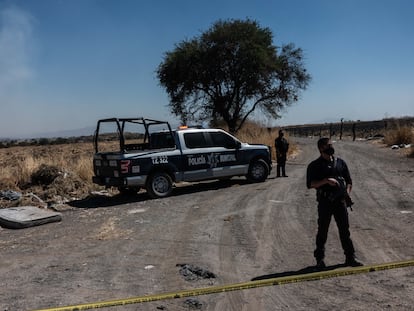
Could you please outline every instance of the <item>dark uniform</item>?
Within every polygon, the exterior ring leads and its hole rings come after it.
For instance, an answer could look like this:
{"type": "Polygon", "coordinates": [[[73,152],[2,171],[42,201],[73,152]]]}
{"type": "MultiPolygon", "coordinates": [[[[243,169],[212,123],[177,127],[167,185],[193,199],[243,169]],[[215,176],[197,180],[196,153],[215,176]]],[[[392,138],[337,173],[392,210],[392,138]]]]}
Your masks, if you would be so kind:
{"type": "MultiPolygon", "coordinates": [[[[318,230],[316,238],[316,247],[314,255],[317,262],[322,262],[325,255],[325,244],[327,240],[328,230],[333,215],[337,225],[342,246],[346,259],[346,263],[350,263],[350,265],[357,265],[354,256],[355,250],[350,235],[347,207],[345,201],[344,192],[341,193],[340,187],[336,187],[325,184],[317,189],[318,213],[318,230]]],[[[326,160],[322,156],[310,163],[307,169],[307,187],[311,189],[311,182],[322,180],[326,178],[335,178],[342,177],[345,182],[343,186],[346,188],[346,184],[352,184],[352,180],[347,165],[343,159],[332,157],[332,160],[326,160]]]]}
{"type": "Polygon", "coordinates": [[[289,148],[289,144],[287,140],[283,137],[284,135],[282,130],[279,130],[279,135],[275,140],[276,157],[277,163],[277,177],[281,177],[281,171],[283,177],[287,177],[286,173],[285,168],[287,157],[287,153],[289,148]]]}

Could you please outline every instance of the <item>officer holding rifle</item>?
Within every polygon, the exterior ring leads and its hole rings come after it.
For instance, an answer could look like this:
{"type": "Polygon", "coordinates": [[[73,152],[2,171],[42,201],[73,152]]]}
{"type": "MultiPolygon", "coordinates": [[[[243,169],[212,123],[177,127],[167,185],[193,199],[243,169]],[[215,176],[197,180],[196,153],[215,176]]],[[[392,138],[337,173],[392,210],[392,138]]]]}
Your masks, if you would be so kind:
{"type": "Polygon", "coordinates": [[[320,153],[320,157],[309,164],[307,170],[307,187],[317,189],[318,213],[318,230],[316,238],[316,248],[314,252],[314,256],[316,260],[318,269],[322,269],[326,267],[324,260],[325,254],[325,244],[327,240],[329,226],[333,215],[338,228],[341,244],[346,258],[345,265],[350,266],[362,266],[362,263],[357,260],[355,256],[355,250],[350,235],[348,214],[347,207],[351,207],[353,203],[349,196],[352,188],[352,181],[349,170],[345,161],[334,156],[335,151],[329,138],[319,138],[317,145],[320,153]]]}

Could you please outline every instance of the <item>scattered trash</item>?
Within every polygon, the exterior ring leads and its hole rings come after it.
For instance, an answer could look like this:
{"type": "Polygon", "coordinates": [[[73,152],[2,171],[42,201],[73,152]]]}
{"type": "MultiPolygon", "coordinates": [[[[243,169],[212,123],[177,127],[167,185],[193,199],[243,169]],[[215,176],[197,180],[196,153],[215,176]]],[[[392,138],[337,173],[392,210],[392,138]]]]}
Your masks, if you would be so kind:
{"type": "Polygon", "coordinates": [[[396,145],[392,145],[391,148],[392,149],[394,150],[399,149],[405,149],[403,148],[407,149],[412,147],[414,145],[410,144],[399,144],[401,145],[394,144],[396,145]]]}
{"type": "Polygon", "coordinates": [[[23,195],[19,192],[11,190],[3,190],[5,191],[0,191],[0,198],[6,199],[11,201],[15,201],[20,199],[22,196],[23,195]]]}
{"type": "Polygon", "coordinates": [[[234,215],[229,215],[225,217],[224,216],[223,221],[228,222],[232,221],[235,217],[234,215]]]}
{"type": "Polygon", "coordinates": [[[281,203],[285,203],[285,201],[279,200],[269,200],[269,202],[274,203],[278,203],[276,204],[281,203]]]}
{"type": "Polygon", "coordinates": [[[201,279],[205,279],[216,278],[215,274],[205,269],[189,264],[177,264],[176,266],[180,267],[180,269],[179,273],[183,276],[185,280],[189,281],[193,281],[201,279]]]}
{"type": "Polygon", "coordinates": [[[0,226],[11,229],[20,229],[35,226],[42,225],[48,223],[54,222],[61,221],[61,214],[53,211],[43,209],[33,206],[20,206],[22,207],[17,207],[2,209],[0,209],[0,226]]]}
{"type": "Polygon", "coordinates": [[[99,191],[92,191],[89,193],[93,196],[103,196],[107,197],[112,196],[107,190],[103,190],[99,191]]]}
{"type": "Polygon", "coordinates": [[[142,208],[137,208],[132,210],[131,210],[126,213],[131,214],[142,213],[144,212],[148,209],[142,208]]]}
{"type": "Polygon", "coordinates": [[[198,300],[193,298],[189,298],[185,300],[184,303],[186,305],[190,308],[193,309],[201,309],[202,307],[202,303],[198,300]]]}
{"type": "Polygon", "coordinates": [[[46,204],[40,197],[35,194],[30,192],[31,193],[27,193],[25,196],[29,197],[33,197],[34,198],[40,203],[46,204]]]}
{"type": "Polygon", "coordinates": [[[149,270],[154,268],[156,266],[150,265],[148,265],[144,267],[145,270],[149,270]]]}

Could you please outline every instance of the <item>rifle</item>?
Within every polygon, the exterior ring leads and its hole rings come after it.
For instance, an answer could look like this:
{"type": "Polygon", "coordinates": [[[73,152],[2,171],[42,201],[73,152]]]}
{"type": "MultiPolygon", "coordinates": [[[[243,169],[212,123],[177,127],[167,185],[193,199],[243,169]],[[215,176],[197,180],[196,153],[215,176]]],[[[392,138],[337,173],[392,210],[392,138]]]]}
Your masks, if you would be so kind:
{"type": "MultiPolygon", "coordinates": [[[[343,193],[346,207],[353,211],[352,206],[354,203],[347,191],[347,185],[344,178],[340,176],[337,176],[336,178],[338,182],[340,190],[343,193]]],[[[336,173],[337,171],[337,160],[338,159],[334,158],[334,164],[333,166],[336,173]]]]}
{"type": "Polygon", "coordinates": [[[352,201],[352,199],[348,193],[345,196],[345,202],[346,206],[350,208],[351,211],[353,211],[352,205],[355,203],[352,201]]]}

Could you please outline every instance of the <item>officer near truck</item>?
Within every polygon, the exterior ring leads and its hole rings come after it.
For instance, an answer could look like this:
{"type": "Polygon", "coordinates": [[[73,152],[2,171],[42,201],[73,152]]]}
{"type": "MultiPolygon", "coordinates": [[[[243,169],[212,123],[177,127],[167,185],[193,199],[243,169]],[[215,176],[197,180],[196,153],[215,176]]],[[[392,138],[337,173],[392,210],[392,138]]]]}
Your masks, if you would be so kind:
{"type": "Polygon", "coordinates": [[[285,137],[284,138],[284,134],[283,130],[279,130],[279,135],[275,140],[276,157],[277,163],[277,177],[287,177],[285,168],[287,157],[287,153],[289,148],[289,144],[285,137]]]}

